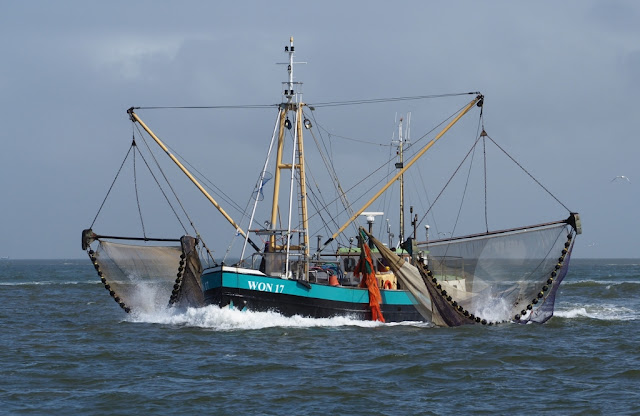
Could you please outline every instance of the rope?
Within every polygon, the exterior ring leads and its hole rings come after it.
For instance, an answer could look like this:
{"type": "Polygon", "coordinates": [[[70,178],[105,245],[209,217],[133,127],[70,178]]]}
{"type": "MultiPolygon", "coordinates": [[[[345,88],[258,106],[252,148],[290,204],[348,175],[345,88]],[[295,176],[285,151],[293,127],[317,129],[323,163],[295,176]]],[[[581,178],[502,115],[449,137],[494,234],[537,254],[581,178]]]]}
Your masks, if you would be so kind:
{"type": "Polygon", "coordinates": [[[480,111],[479,120],[479,124],[478,128],[481,129],[480,135],[483,139],[483,149],[484,171],[484,206],[485,222],[486,232],[489,233],[488,220],[488,209],[487,186],[487,166],[486,143],[486,133],[484,129],[484,125],[483,112],[484,107],[481,107],[480,111]]]}
{"type": "Polygon", "coordinates": [[[90,227],[88,228],[93,228],[93,226],[99,215],[112,189],[130,153],[134,145],[132,144],[129,148],[125,157],[111,185],[108,190],[108,191],[93,220],[90,227]]]}
{"type": "MultiPolygon", "coordinates": [[[[185,232],[187,234],[187,230],[169,199],[149,165],[144,157],[140,151],[139,153],[151,175],[155,181],[168,204],[171,209],[185,232]]],[[[159,165],[158,168],[164,177],[164,173],[159,165]]],[[[143,141],[148,148],[148,145],[143,138],[143,141]]],[[[178,202],[182,207],[182,205],[176,195],[178,202]]],[[[188,213],[184,212],[187,217],[188,219],[188,213]]],[[[151,154],[153,158],[153,154],[151,153],[151,154]]]]}
{"type": "Polygon", "coordinates": [[[485,136],[481,136],[483,137],[483,149],[484,171],[484,207],[485,221],[486,231],[489,232],[488,222],[487,189],[487,168],[486,145],[486,141],[485,136]]]}
{"type": "MultiPolygon", "coordinates": [[[[134,148],[133,159],[133,164],[134,184],[135,192],[138,211],[141,223],[143,235],[146,239],[146,234],[143,219],[140,205],[139,198],[137,183],[136,162],[136,157],[135,159],[136,152],[134,148]]],[[[135,140],[135,138],[132,145],[132,146],[136,148],[135,140]]]]}
{"type": "Polygon", "coordinates": [[[261,105],[243,105],[209,106],[165,106],[131,107],[134,109],[150,110],[165,109],[258,109],[279,107],[279,104],[263,104],[261,105]]]}
{"type": "MultiPolygon", "coordinates": [[[[416,166],[417,171],[417,175],[420,180],[423,190],[423,192],[427,202],[426,206],[430,206],[433,204],[431,204],[426,185],[424,181],[424,176],[421,171],[420,166],[418,163],[416,166]]],[[[432,219],[434,231],[437,233],[438,232],[438,228],[437,223],[435,216],[432,215],[432,219]]],[[[417,238],[417,235],[413,235],[414,238],[417,238]]],[[[422,221],[421,219],[421,221],[416,224],[418,224],[422,221]]],[[[425,216],[426,218],[426,213],[425,216]]]]}
{"type": "Polygon", "coordinates": [[[471,148],[467,153],[463,159],[442,189],[428,209],[422,217],[419,222],[420,224],[424,220],[435,204],[456,175],[466,160],[475,148],[480,137],[478,137],[471,148]]]}
{"type": "Polygon", "coordinates": [[[312,113],[312,117],[319,131],[321,130],[325,132],[329,135],[329,138],[336,137],[342,139],[359,143],[373,145],[383,147],[389,147],[393,145],[389,144],[386,144],[373,142],[360,139],[357,139],[332,133],[323,126],[317,122],[316,118],[314,113],[312,113]]]}
{"type": "MultiPolygon", "coordinates": [[[[352,215],[353,213],[353,209],[349,203],[343,190],[332,160],[324,139],[320,143],[313,132],[310,128],[309,131],[316,145],[324,165],[332,178],[335,191],[342,204],[344,209],[352,215]]],[[[318,201],[323,208],[322,209],[327,210],[328,205],[334,202],[336,199],[327,204],[322,196],[321,190],[314,179],[314,183],[320,195],[318,201]]],[[[317,121],[313,112],[311,116],[318,127],[321,139],[323,139],[320,131],[321,127],[317,121]]],[[[335,226],[339,226],[333,216],[331,219],[335,226]]],[[[325,224],[325,229],[329,233],[328,224],[325,224]]],[[[315,206],[316,212],[321,213],[315,206]]],[[[327,131],[330,140],[331,135],[327,131]]],[[[310,173],[310,168],[306,170],[310,173]]],[[[320,214],[321,220],[323,216],[320,214]]]]}
{"type": "MultiPolygon", "coordinates": [[[[216,262],[211,253],[204,240],[203,240],[194,223],[187,212],[175,190],[166,176],[153,152],[152,152],[150,147],[141,131],[139,126],[134,123],[142,140],[163,177],[168,186],[194,231],[199,240],[201,241],[204,248],[211,259],[215,264],[216,262]]],[[[155,176],[148,165],[147,166],[150,172],[164,196],[179,222],[186,234],[187,232],[186,228],[180,219],[178,215],[155,176]]],[[[143,156],[145,163],[147,163],[143,156]]]]}
{"type": "MultiPolygon", "coordinates": [[[[441,94],[417,96],[393,97],[385,98],[369,99],[342,101],[324,102],[308,105],[311,107],[323,107],[336,106],[355,105],[375,103],[415,100],[450,97],[466,95],[477,95],[481,93],[477,92],[466,92],[464,93],[457,93],[441,94]]],[[[207,106],[163,106],[131,107],[134,109],[152,110],[163,109],[259,109],[279,107],[282,104],[251,104],[249,105],[229,105],[207,106]]]]}
{"type": "MultiPolygon", "coordinates": [[[[468,190],[469,179],[471,175],[473,164],[474,157],[472,155],[470,162],[467,176],[465,184],[463,191],[459,208],[457,216],[454,224],[452,230],[451,234],[452,238],[455,234],[455,232],[460,217],[466,194],[467,188],[468,190]]],[[[478,138],[472,147],[472,154],[475,155],[475,151],[477,143],[478,143],[479,137],[478,138]]],[[[447,251],[448,253],[448,248],[447,251]]]]}
{"type": "MultiPolygon", "coordinates": [[[[437,129],[451,119],[465,107],[462,106],[438,124],[424,134],[404,149],[407,151],[420,142],[437,129]]],[[[362,183],[369,179],[375,174],[382,170],[386,166],[388,169],[388,164],[395,159],[395,154],[384,163],[377,168],[377,169],[370,173],[344,192],[345,195],[356,188],[359,188],[362,183]]],[[[358,197],[350,203],[355,203],[363,198],[380,184],[386,180],[388,181],[388,175],[374,184],[366,190],[358,197]]],[[[340,195],[331,201],[326,206],[333,203],[342,197],[340,195]]],[[[337,213],[335,217],[340,215],[347,211],[347,207],[341,211],[337,213]]],[[[408,156],[408,160],[412,159],[417,152],[414,152],[408,156]]],[[[309,217],[310,221],[317,213],[309,217]]]]}
{"type": "Polygon", "coordinates": [[[465,95],[476,95],[481,94],[478,92],[468,92],[464,93],[458,93],[434,95],[414,96],[385,98],[341,101],[307,104],[311,107],[320,107],[339,106],[354,105],[389,102],[401,101],[418,100],[425,99],[449,97],[465,95]]]}
{"type": "Polygon", "coordinates": [[[501,147],[487,134],[487,137],[508,157],[519,167],[533,180],[553,198],[569,212],[572,211],[564,204],[544,186],[534,177],[519,163],[509,154],[501,147]]]}

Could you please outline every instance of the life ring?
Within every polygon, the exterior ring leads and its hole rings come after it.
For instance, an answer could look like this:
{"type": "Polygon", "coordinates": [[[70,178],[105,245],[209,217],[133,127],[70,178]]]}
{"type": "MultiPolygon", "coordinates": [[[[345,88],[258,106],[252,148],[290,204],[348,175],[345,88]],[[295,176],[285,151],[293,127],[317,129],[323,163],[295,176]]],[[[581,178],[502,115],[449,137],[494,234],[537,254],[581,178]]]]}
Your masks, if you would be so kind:
{"type": "Polygon", "coordinates": [[[384,283],[383,288],[386,289],[392,289],[392,284],[390,280],[385,280],[384,283]]]}

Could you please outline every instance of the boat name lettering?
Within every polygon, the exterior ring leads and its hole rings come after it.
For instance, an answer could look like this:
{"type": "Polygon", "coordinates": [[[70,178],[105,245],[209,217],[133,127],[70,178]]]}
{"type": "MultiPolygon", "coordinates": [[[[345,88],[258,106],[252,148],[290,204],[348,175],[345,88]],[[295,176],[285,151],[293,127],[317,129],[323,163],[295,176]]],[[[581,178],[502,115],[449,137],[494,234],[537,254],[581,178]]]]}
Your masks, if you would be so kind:
{"type": "Polygon", "coordinates": [[[249,289],[267,292],[279,293],[283,293],[284,289],[284,284],[277,284],[261,282],[252,281],[248,281],[249,289]]]}

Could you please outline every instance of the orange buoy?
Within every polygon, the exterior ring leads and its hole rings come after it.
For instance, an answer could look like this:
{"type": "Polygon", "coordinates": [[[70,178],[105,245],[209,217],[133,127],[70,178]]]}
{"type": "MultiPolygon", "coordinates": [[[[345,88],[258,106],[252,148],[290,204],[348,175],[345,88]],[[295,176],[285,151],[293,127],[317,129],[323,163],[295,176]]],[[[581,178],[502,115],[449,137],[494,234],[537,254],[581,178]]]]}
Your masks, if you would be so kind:
{"type": "Polygon", "coordinates": [[[385,280],[384,283],[383,288],[386,289],[392,289],[392,284],[390,280],[385,280]]]}
{"type": "Polygon", "coordinates": [[[337,277],[336,275],[333,275],[329,276],[329,284],[332,286],[339,286],[339,282],[337,277]]]}

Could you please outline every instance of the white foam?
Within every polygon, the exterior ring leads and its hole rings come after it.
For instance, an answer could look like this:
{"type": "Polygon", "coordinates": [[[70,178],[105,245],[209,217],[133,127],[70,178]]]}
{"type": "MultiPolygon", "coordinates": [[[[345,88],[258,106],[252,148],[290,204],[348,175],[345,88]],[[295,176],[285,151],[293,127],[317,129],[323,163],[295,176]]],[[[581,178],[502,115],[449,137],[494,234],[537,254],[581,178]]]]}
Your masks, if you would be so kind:
{"type": "Polygon", "coordinates": [[[334,327],[353,326],[366,328],[377,327],[384,325],[397,325],[430,326],[430,324],[421,322],[408,322],[384,324],[376,321],[364,321],[345,317],[323,318],[308,318],[299,316],[287,317],[275,312],[263,312],[241,311],[236,309],[222,308],[213,305],[208,307],[181,309],[168,308],[149,313],[138,313],[129,315],[128,320],[135,322],[141,322],[185,326],[192,326],[222,331],[243,330],[250,330],[279,327],[288,328],[334,327]]]}

